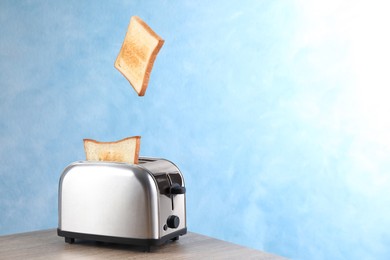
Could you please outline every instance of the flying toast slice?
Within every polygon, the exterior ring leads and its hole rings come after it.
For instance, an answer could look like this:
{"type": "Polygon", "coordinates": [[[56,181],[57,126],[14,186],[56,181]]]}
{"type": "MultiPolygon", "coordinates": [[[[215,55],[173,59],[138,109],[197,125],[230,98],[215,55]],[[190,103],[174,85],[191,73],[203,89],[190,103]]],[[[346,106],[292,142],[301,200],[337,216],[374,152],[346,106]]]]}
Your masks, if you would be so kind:
{"type": "Polygon", "coordinates": [[[131,164],[138,164],[139,153],[140,145],[140,136],[133,136],[114,142],[100,142],[95,140],[89,139],[84,139],[84,148],[86,156],[86,161],[104,161],[119,162],[123,162],[131,164]]]}
{"type": "Polygon", "coordinates": [[[142,20],[136,16],[131,17],[127,32],[123,43],[114,65],[130,83],[139,96],[144,96],[145,92],[147,88],[152,68],[157,55],[161,48],[164,42],[164,40],[160,37],[142,20]]]}

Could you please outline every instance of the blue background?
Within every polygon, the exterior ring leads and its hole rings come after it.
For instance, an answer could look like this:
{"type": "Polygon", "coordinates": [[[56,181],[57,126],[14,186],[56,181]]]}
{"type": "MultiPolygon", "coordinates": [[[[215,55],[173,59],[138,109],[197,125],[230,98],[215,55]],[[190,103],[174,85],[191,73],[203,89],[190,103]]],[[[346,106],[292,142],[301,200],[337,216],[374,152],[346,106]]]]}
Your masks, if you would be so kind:
{"type": "Polygon", "coordinates": [[[295,259],[390,259],[390,118],[389,85],[390,55],[389,6],[386,1],[312,1],[308,0],[274,1],[98,1],[13,1],[1,0],[0,8],[0,234],[5,234],[57,227],[57,192],[59,176],[70,162],[85,159],[82,138],[111,141],[134,135],[141,135],[141,155],[163,157],[174,161],[184,173],[187,187],[187,217],[189,230],[295,259]],[[132,15],[139,15],[166,41],[154,65],[146,95],[139,98],[127,81],[113,66],[132,15]]]}

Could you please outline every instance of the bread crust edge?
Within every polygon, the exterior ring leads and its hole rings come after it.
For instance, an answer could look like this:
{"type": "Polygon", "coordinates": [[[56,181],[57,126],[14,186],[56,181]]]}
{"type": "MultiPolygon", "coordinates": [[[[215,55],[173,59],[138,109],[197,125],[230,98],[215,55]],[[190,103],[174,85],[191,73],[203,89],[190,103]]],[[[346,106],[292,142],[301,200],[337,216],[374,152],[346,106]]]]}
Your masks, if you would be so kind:
{"type": "Polygon", "coordinates": [[[85,152],[86,150],[86,143],[91,142],[97,144],[115,144],[129,140],[134,139],[136,139],[136,144],[134,158],[134,164],[138,164],[139,159],[140,143],[141,136],[130,136],[132,137],[127,137],[119,140],[117,141],[112,141],[106,142],[98,141],[93,139],[89,139],[87,138],[83,139],[84,149],[85,152]]]}

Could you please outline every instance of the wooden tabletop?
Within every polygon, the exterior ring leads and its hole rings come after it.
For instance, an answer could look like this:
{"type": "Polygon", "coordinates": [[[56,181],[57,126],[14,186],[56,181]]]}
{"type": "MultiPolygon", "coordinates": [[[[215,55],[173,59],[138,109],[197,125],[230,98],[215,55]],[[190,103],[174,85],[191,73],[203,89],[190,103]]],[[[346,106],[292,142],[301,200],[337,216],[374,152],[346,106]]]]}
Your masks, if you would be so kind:
{"type": "Polygon", "coordinates": [[[46,230],[24,233],[2,236],[0,236],[0,259],[73,259],[157,259],[161,260],[166,259],[255,259],[280,260],[285,258],[234,244],[191,232],[181,237],[178,241],[170,242],[164,245],[156,247],[152,247],[151,252],[144,252],[143,248],[134,246],[78,240],[73,244],[68,244],[64,242],[64,238],[58,236],[55,229],[46,230]]]}

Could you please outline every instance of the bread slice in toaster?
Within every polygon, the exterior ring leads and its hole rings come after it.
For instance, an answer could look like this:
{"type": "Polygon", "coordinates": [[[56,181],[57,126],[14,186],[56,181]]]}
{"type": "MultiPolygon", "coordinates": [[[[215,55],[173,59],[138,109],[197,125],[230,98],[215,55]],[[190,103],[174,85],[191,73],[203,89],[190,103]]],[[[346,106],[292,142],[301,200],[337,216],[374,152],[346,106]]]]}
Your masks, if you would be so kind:
{"type": "Polygon", "coordinates": [[[102,161],[119,162],[123,162],[131,164],[138,164],[139,153],[140,145],[140,136],[133,136],[118,141],[112,142],[100,142],[95,140],[89,139],[84,139],[84,148],[86,156],[86,161],[102,161]]]}
{"type": "Polygon", "coordinates": [[[127,32],[123,43],[114,65],[130,83],[138,94],[139,96],[143,96],[147,88],[152,68],[157,55],[161,48],[164,42],[164,40],[159,36],[142,20],[136,16],[131,17],[127,32]]]}

